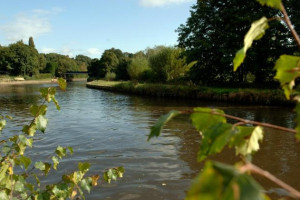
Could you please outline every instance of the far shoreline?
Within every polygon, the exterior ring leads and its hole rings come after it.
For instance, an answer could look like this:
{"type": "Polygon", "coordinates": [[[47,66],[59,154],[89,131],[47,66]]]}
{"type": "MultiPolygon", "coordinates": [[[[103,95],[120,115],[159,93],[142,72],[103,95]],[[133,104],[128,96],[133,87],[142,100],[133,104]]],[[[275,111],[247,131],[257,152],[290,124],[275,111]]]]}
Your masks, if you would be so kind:
{"type": "MultiPolygon", "coordinates": [[[[16,80],[8,81],[0,81],[0,85],[2,86],[3,85],[23,85],[27,84],[25,85],[32,84],[44,84],[53,83],[57,83],[57,79],[42,79],[40,80],[31,80],[15,81],[16,80]]],[[[87,81],[87,78],[74,78],[72,81],[72,82],[83,81],[87,81]]]]}
{"type": "Polygon", "coordinates": [[[112,81],[96,80],[98,81],[87,82],[86,87],[91,89],[95,89],[126,94],[130,94],[142,96],[149,96],[161,98],[172,98],[191,99],[206,100],[208,101],[225,102],[236,104],[260,105],[277,106],[294,106],[295,102],[286,100],[284,95],[282,91],[278,89],[267,89],[263,90],[261,89],[224,88],[204,87],[198,86],[176,85],[163,84],[143,83],[139,83],[135,84],[129,81],[112,81]]]}

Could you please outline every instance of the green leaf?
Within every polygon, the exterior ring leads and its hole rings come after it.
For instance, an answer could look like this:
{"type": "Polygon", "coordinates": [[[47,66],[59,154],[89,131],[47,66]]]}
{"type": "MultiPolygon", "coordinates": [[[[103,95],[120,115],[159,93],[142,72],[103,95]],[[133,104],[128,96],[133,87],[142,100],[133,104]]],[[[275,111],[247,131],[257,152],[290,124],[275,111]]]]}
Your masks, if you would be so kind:
{"type": "Polygon", "coordinates": [[[46,176],[49,172],[51,168],[51,164],[49,163],[44,163],[40,161],[38,162],[36,162],[34,166],[36,166],[34,167],[44,172],[44,173],[46,176]]]}
{"type": "Polygon", "coordinates": [[[1,132],[6,125],[6,120],[2,119],[4,120],[0,120],[0,130],[1,132]]]}
{"type": "Polygon", "coordinates": [[[26,125],[24,126],[22,130],[25,134],[30,136],[34,136],[36,132],[36,124],[34,123],[33,122],[30,126],[26,125]]]}
{"type": "Polygon", "coordinates": [[[27,145],[21,142],[19,143],[18,144],[16,148],[17,152],[21,155],[24,155],[27,145]]]}
{"type": "Polygon", "coordinates": [[[19,140],[24,144],[27,146],[32,147],[33,139],[29,139],[24,135],[19,135],[19,140]]]}
{"type": "Polygon", "coordinates": [[[70,175],[70,179],[74,184],[78,184],[82,179],[84,175],[85,174],[79,171],[76,172],[74,172],[70,175]]]}
{"type": "Polygon", "coordinates": [[[40,91],[41,95],[48,103],[54,98],[56,93],[56,89],[54,87],[50,87],[48,88],[42,88],[40,91]]]}
{"type": "Polygon", "coordinates": [[[48,121],[48,119],[46,119],[43,115],[39,115],[35,120],[36,126],[37,129],[44,133],[46,129],[48,121]]]}
{"type": "Polygon", "coordinates": [[[10,120],[13,120],[13,117],[8,115],[5,116],[5,117],[10,120]]]}
{"type": "Polygon", "coordinates": [[[60,146],[58,146],[55,152],[61,160],[62,158],[62,157],[66,156],[66,148],[64,148],[60,146]]]}
{"type": "Polygon", "coordinates": [[[52,100],[56,106],[57,110],[60,110],[60,107],[58,102],[55,97],[54,95],[53,97],[51,97],[52,100]]]}
{"type": "Polygon", "coordinates": [[[49,103],[51,100],[51,98],[48,94],[48,92],[49,88],[41,88],[40,91],[42,97],[49,103]]]}
{"type": "Polygon", "coordinates": [[[21,165],[22,163],[26,170],[28,168],[31,163],[31,159],[27,157],[23,156],[20,156],[19,160],[21,165]]]}
{"type": "Polygon", "coordinates": [[[40,187],[40,181],[37,175],[35,174],[33,174],[33,176],[35,179],[38,186],[40,187]]]}
{"type": "Polygon", "coordinates": [[[119,178],[122,178],[125,171],[124,167],[121,166],[117,168],[117,173],[119,178]]]}
{"type": "Polygon", "coordinates": [[[262,5],[267,5],[267,6],[281,10],[282,8],[281,4],[281,0],[256,0],[262,5]]]}
{"type": "Polygon", "coordinates": [[[151,129],[150,133],[148,137],[148,142],[151,138],[155,137],[158,137],[159,136],[164,125],[173,118],[180,114],[180,112],[178,111],[170,111],[168,114],[161,116],[155,124],[155,125],[151,127],[151,129]]]}
{"type": "Polygon", "coordinates": [[[203,170],[194,181],[187,195],[186,200],[206,199],[210,200],[221,199],[225,199],[232,200],[236,199],[243,200],[253,200],[251,199],[260,200],[264,200],[264,195],[262,192],[262,187],[250,176],[246,174],[242,174],[235,168],[231,166],[215,162],[207,162],[203,170]]]}
{"type": "Polygon", "coordinates": [[[44,173],[45,175],[49,175],[48,174],[51,169],[51,164],[49,163],[43,163],[45,164],[45,168],[44,173]]]}
{"type": "Polygon", "coordinates": [[[207,156],[215,154],[221,152],[225,146],[226,145],[227,145],[231,137],[232,133],[232,125],[228,124],[218,123],[211,126],[205,131],[203,133],[203,138],[201,142],[200,149],[198,153],[198,160],[199,162],[207,158],[207,156]]]}
{"type": "Polygon", "coordinates": [[[72,147],[67,147],[71,155],[74,153],[72,152],[74,152],[72,147]]]}
{"type": "Polygon", "coordinates": [[[46,105],[36,106],[38,105],[33,105],[30,107],[30,111],[32,115],[33,116],[35,117],[39,115],[45,115],[47,111],[47,107],[46,105]]]}
{"type": "Polygon", "coordinates": [[[279,59],[277,60],[274,68],[276,71],[275,79],[279,80],[280,84],[284,91],[285,95],[287,99],[290,99],[290,95],[292,91],[295,84],[295,79],[299,77],[300,77],[300,70],[299,72],[300,64],[300,58],[299,56],[281,55],[279,59]]]}
{"type": "Polygon", "coordinates": [[[0,169],[0,182],[5,178],[7,170],[8,170],[9,166],[8,164],[4,163],[2,163],[2,165],[0,169]]]}
{"type": "Polygon", "coordinates": [[[93,178],[89,177],[85,179],[83,179],[80,183],[80,185],[82,189],[88,191],[88,193],[90,193],[92,186],[92,179],[93,178]]]}
{"type": "Polygon", "coordinates": [[[265,32],[268,28],[268,20],[266,17],[262,17],[262,18],[258,20],[253,22],[250,29],[245,36],[244,41],[244,47],[237,52],[235,57],[233,61],[234,63],[234,70],[235,72],[242,63],[246,55],[247,50],[251,47],[254,40],[260,40],[265,33],[265,32]]]}
{"type": "Polygon", "coordinates": [[[52,191],[56,198],[54,199],[66,199],[68,198],[70,194],[68,185],[66,184],[58,184],[60,185],[55,185],[52,190],[52,191]]]}
{"type": "Polygon", "coordinates": [[[0,193],[0,199],[3,200],[10,200],[10,199],[6,192],[4,191],[6,190],[1,190],[0,193]]]}
{"type": "Polygon", "coordinates": [[[226,118],[222,115],[224,115],[224,112],[222,110],[207,108],[203,108],[199,107],[194,109],[194,113],[190,115],[192,122],[192,123],[198,131],[203,132],[209,128],[211,126],[215,124],[222,123],[226,123],[226,118]]]}
{"type": "Polygon", "coordinates": [[[110,184],[111,180],[108,176],[107,172],[104,172],[103,175],[103,180],[110,184]]]}
{"type": "Polygon", "coordinates": [[[86,173],[89,169],[90,167],[90,163],[83,163],[79,162],[78,165],[79,170],[84,173],[86,173]]]}
{"type": "Polygon", "coordinates": [[[117,168],[112,168],[107,170],[103,175],[103,180],[104,180],[109,183],[112,181],[110,180],[117,180],[118,177],[122,178],[120,177],[122,177],[124,172],[124,168],[123,167],[119,167],[117,168]]]}
{"type": "Polygon", "coordinates": [[[40,170],[43,171],[46,169],[46,166],[43,162],[39,161],[40,162],[36,162],[34,166],[36,166],[34,167],[40,170]]]}
{"type": "Polygon", "coordinates": [[[58,78],[58,83],[60,88],[65,91],[67,86],[67,84],[66,80],[62,78],[58,78]]]}
{"type": "Polygon", "coordinates": [[[260,147],[259,146],[259,141],[262,141],[263,139],[263,128],[259,126],[256,126],[251,134],[250,138],[245,139],[243,142],[241,142],[239,146],[236,146],[236,150],[237,154],[240,154],[245,156],[248,155],[252,154],[254,152],[258,151],[260,147]]]}
{"type": "Polygon", "coordinates": [[[53,167],[56,171],[57,169],[57,165],[58,167],[59,162],[58,158],[55,156],[52,157],[53,165],[53,167]]]}
{"type": "Polygon", "coordinates": [[[14,142],[12,143],[16,143],[18,141],[19,137],[20,136],[16,135],[14,136],[10,138],[9,137],[9,141],[14,142]]]}
{"type": "Polygon", "coordinates": [[[233,61],[234,65],[234,70],[235,72],[238,68],[243,62],[246,56],[246,51],[245,53],[244,48],[241,49],[237,52],[233,61]]]}
{"type": "Polygon", "coordinates": [[[25,188],[24,183],[20,182],[21,181],[16,181],[15,186],[15,190],[18,192],[24,192],[25,190],[25,188]]]}

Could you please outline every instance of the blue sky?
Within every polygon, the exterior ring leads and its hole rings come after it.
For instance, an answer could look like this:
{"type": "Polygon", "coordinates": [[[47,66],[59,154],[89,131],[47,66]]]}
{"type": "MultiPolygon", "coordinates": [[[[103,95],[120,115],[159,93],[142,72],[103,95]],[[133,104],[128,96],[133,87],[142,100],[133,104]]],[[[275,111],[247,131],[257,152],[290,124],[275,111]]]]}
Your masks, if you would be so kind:
{"type": "Polygon", "coordinates": [[[132,53],[157,45],[175,45],[177,41],[177,33],[174,32],[180,24],[184,23],[189,16],[189,9],[197,0],[43,0],[30,0],[26,1],[22,0],[1,0],[0,15],[0,45],[7,45],[22,39],[26,43],[29,37],[33,36],[36,47],[39,51],[44,53],[55,52],[72,56],[83,54],[95,58],[99,58],[104,50],[114,47],[132,53]]]}

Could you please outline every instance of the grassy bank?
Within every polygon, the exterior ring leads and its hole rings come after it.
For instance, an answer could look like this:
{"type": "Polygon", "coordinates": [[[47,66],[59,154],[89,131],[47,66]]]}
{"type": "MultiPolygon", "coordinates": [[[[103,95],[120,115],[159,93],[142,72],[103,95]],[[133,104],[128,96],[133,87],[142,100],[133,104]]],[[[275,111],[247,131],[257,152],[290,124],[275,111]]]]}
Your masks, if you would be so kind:
{"type": "Polygon", "coordinates": [[[209,100],[227,102],[231,102],[249,104],[272,105],[292,105],[293,103],[286,100],[282,91],[281,90],[255,89],[222,88],[201,87],[197,86],[176,85],[160,84],[155,84],[145,83],[133,84],[132,82],[128,82],[108,81],[99,80],[87,83],[87,87],[89,88],[105,90],[123,93],[140,95],[147,96],[165,97],[172,98],[181,98],[194,99],[209,100]]]}
{"type": "MultiPolygon", "coordinates": [[[[14,85],[31,84],[37,84],[52,83],[56,83],[57,81],[58,80],[54,78],[50,78],[53,76],[46,74],[41,74],[38,76],[34,76],[29,78],[27,77],[17,77],[5,75],[0,75],[0,85],[14,85]]],[[[86,81],[87,79],[87,78],[83,76],[78,76],[80,77],[75,77],[71,80],[74,81],[86,81]]]]}

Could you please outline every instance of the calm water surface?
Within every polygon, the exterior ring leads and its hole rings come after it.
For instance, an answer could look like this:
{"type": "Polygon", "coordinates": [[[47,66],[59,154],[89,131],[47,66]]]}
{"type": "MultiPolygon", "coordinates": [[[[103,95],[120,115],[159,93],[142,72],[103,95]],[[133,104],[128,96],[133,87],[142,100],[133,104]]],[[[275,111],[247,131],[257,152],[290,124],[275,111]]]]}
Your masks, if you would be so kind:
{"type": "MultiPolygon", "coordinates": [[[[118,166],[124,166],[126,171],[124,178],[109,185],[104,184],[100,187],[93,189],[91,194],[87,195],[87,199],[114,199],[125,200],[136,199],[179,200],[183,199],[192,179],[201,170],[202,164],[196,163],[196,156],[199,144],[199,136],[190,124],[188,117],[184,116],[175,119],[168,124],[163,131],[163,137],[146,142],[149,129],[161,115],[173,109],[180,110],[190,109],[197,106],[206,106],[224,109],[226,113],[254,120],[273,123],[282,126],[293,127],[294,114],[290,108],[258,106],[233,105],[210,102],[148,98],[116,94],[97,90],[87,89],[84,82],[76,82],[69,84],[67,92],[58,92],[57,98],[61,106],[61,111],[57,111],[52,103],[47,114],[49,121],[46,134],[38,134],[34,147],[29,153],[37,160],[49,161],[57,145],[66,146],[72,146],[74,150],[74,155],[63,160],[54,176],[49,176],[48,182],[60,180],[61,174],[76,170],[78,162],[88,162],[92,164],[90,174],[101,173],[108,168],[118,166]]],[[[267,130],[262,149],[255,157],[254,162],[300,190],[300,144],[296,143],[292,134],[271,130],[267,130]]],[[[14,116],[14,120],[8,123],[4,136],[13,133],[20,133],[23,124],[30,121],[29,108],[30,104],[39,102],[39,89],[50,85],[30,85],[0,86],[0,113],[4,115],[8,114],[14,116]]],[[[233,151],[229,150],[220,155],[212,158],[212,159],[232,164],[236,159],[233,151]]],[[[275,186],[263,179],[258,180],[268,188],[275,186]]]]}

